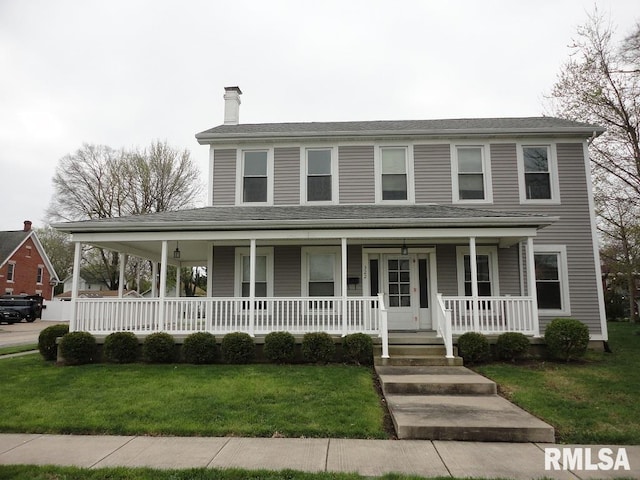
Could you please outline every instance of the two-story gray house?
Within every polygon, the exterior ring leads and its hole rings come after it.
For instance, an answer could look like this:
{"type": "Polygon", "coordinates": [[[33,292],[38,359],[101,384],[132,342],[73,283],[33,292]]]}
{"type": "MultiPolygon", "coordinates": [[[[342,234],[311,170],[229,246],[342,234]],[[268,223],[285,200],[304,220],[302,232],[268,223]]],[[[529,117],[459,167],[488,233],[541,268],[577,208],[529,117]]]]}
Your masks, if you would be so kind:
{"type": "Polygon", "coordinates": [[[56,227],[73,235],[78,266],[81,243],[97,245],[159,262],[160,283],[166,283],[166,266],[207,266],[207,298],[167,298],[161,284],[154,299],[75,299],[72,329],[103,333],[124,329],[142,333],[159,330],[180,333],[204,330],[217,334],[241,330],[258,335],[281,329],[293,332],[324,331],[337,335],[360,331],[387,338],[388,332],[435,332],[446,339],[468,330],[494,334],[512,330],[539,337],[553,317],[575,317],[589,326],[592,340],[607,340],[587,146],[589,140],[603,131],[600,127],[551,117],[245,124],[239,123],[240,88],[225,88],[224,124],[196,134],[198,143],[209,146],[208,207],[141,216],[60,224],[56,227]]]}

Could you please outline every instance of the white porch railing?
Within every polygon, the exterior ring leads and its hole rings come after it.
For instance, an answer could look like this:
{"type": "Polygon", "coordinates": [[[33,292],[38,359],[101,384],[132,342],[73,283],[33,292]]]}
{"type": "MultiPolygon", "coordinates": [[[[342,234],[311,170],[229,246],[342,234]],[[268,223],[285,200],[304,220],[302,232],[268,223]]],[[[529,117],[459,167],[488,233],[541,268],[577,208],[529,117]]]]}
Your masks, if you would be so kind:
{"type": "Polygon", "coordinates": [[[435,321],[437,334],[442,338],[445,346],[446,358],[454,358],[453,351],[452,326],[451,310],[446,307],[444,298],[443,298],[442,294],[437,294],[437,299],[435,311],[435,321]]]}
{"type": "Polygon", "coordinates": [[[451,329],[453,334],[460,334],[471,331],[487,334],[499,334],[507,332],[518,332],[528,335],[535,335],[538,330],[534,313],[534,303],[532,297],[516,296],[486,297],[442,297],[444,302],[444,309],[451,311],[451,329]]]}
{"type": "Polygon", "coordinates": [[[277,297],[255,298],[253,310],[247,298],[192,297],[164,298],[164,309],[160,308],[160,298],[125,298],[77,299],[77,312],[72,328],[77,331],[85,331],[95,334],[107,334],[118,331],[130,331],[136,333],[150,333],[158,331],[179,334],[187,334],[200,331],[222,334],[238,331],[259,334],[264,334],[274,331],[286,331],[296,334],[319,331],[335,334],[363,333],[382,336],[387,334],[386,321],[381,321],[382,315],[378,297],[277,297]],[[163,318],[159,318],[161,310],[165,310],[163,318]]]}

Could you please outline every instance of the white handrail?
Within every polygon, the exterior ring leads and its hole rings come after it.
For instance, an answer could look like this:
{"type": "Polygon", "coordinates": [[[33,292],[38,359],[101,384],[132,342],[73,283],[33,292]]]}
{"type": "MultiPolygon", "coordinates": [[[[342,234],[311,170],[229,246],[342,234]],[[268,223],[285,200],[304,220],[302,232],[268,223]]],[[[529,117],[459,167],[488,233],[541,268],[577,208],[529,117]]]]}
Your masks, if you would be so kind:
{"type": "Polygon", "coordinates": [[[388,324],[388,312],[385,306],[384,301],[384,296],[381,292],[378,295],[378,301],[380,316],[380,334],[382,342],[382,358],[389,358],[389,347],[388,324]]]}
{"type": "Polygon", "coordinates": [[[471,331],[492,335],[496,335],[507,332],[518,332],[528,335],[534,335],[536,331],[535,305],[532,298],[527,296],[479,297],[474,301],[473,297],[459,296],[445,296],[443,300],[446,308],[451,311],[451,317],[452,333],[459,334],[471,331]]]}
{"type": "Polygon", "coordinates": [[[442,337],[445,346],[446,358],[454,358],[453,351],[452,328],[451,309],[446,308],[443,295],[439,293],[437,295],[437,334],[442,337]]]}

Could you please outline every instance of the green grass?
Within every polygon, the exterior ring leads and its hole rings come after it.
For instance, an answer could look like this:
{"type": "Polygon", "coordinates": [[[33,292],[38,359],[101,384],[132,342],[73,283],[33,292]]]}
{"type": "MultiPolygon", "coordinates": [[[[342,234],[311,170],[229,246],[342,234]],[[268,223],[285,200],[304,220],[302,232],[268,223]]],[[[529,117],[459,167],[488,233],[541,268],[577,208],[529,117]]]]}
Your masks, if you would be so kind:
{"type": "Polygon", "coordinates": [[[0,356],[5,355],[30,351],[37,350],[39,346],[36,344],[31,344],[27,345],[24,345],[5,347],[0,348],[0,356]]]}
{"type": "Polygon", "coordinates": [[[384,413],[373,385],[372,371],[368,368],[342,365],[319,366],[313,365],[219,365],[199,366],[182,364],[168,365],[148,365],[144,364],[114,365],[103,364],[74,367],[59,367],[44,361],[38,355],[3,359],[0,371],[0,403],[9,415],[0,415],[0,431],[34,433],[207,436],[271,436],[277,433],[289,437],[387,438],[383,425],[384,413]]]}
{"type": "MultiPolygon", "coordinates": [[[[289,470],[277,471],[260,470],[252,471],[240,469],[234,469],[218,470],[201,468],[180,470],[161,470],[145,468],[115,468],[87,469],[72,467],[42,466],[0,466],[0,480],[126,480],[366,480],[425,480],[426,477],[389,474],[379,477],[366,477],[353,473],[309,473],[289,470]]],[[[456,480],[449,477],[430,477],[429,480],[456,480]]]]}
{"type": "Polygon", "coordinates": [[[638,412],[638,400],[640,396],[640,334],[640,326],[627,323],[609,323],[610,346],[613,353],[589,352],[583,361],[569,364],[546,362],[535,362],[527,365],[493,364],[474,368],[498,383],[501,393],[508,399],[554,426],[556,430],[557,441],[561,443],[608,444],[640,444],[640,416],[638,412]]]}

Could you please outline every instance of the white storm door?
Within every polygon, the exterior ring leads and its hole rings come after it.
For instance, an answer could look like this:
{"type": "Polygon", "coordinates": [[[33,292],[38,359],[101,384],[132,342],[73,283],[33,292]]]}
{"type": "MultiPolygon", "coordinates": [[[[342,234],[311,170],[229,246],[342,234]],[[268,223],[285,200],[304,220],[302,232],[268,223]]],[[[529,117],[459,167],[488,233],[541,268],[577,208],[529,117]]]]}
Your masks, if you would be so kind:
{"type": "Polygon", "coordinates": [[[388,310],[388,330],[419,330],[419,296],[417,263],[415,255],[383,255],[383,287],[388,310]]]}

